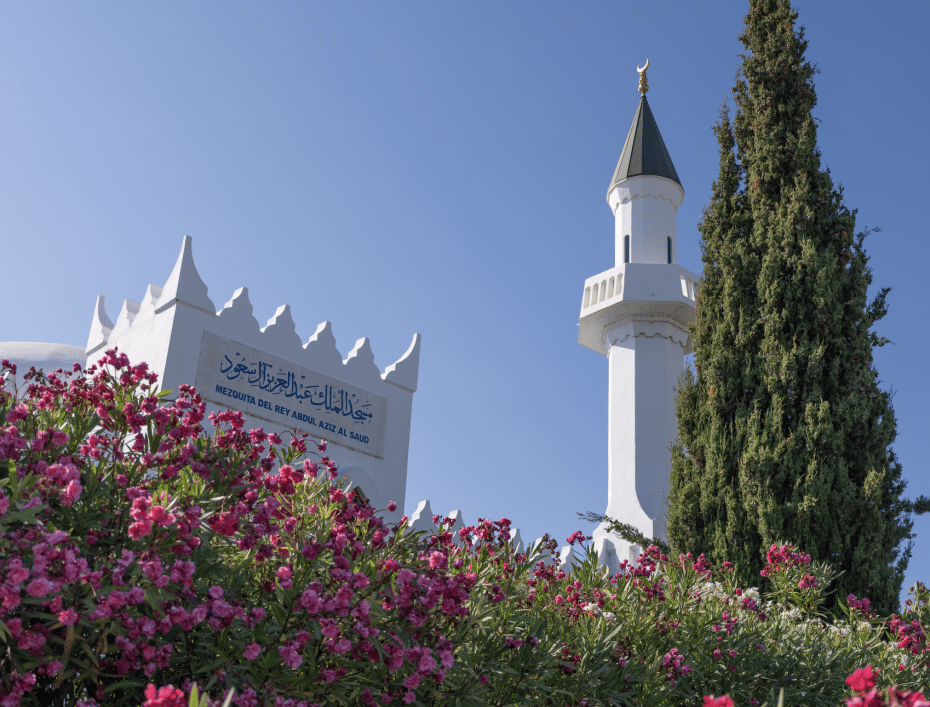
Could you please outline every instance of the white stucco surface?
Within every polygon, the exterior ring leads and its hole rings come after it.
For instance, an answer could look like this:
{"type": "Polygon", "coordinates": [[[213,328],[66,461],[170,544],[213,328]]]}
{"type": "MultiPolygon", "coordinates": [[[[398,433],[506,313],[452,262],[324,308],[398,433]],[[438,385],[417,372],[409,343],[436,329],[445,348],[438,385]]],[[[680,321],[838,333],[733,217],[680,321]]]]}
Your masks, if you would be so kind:
{"type": "Polygon", "coordinates": [[[676,214],[685,194],[680,186],[672,180],[661,177],[643,175],[630,178],[619,183],[609,192],[607,200],[615,216],[615,265],[623,265],[625,256],[624,236],[631,235],[631,263],[668,264],[667,237],[672,239],[672,263],[677,263],[676,214]]]}

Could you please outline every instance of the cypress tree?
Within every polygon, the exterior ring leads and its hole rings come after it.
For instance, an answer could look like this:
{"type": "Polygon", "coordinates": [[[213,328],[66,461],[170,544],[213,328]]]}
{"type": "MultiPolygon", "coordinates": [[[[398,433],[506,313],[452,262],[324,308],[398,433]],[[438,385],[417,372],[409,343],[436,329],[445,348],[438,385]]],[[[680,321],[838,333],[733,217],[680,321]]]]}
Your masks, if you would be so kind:
{"type": "Polygon", "coordinates": [[[880,390],[871,350],[888,342],[870,329],[887,312],[885,287],[867,304],[867,290],[872,278],[863,242],[868,231],[854,234],[856,213],[843,205],[842,191],[821,166],[812,111],[816,101],[812,78],[817,70],[805,60],[804,30],[794,31],[797,15],[786,0],[752,0],[740,39],[746,49],[733,91],[736,109],[733,121],[724,105],[715,132],[719,146],[719,173],[699,226],[705,268],[692,335],[696,366],[683,373],[676,402],[680,437],[673,449],[667,537],[675,552],[704,552],[714,562],[732,561],[742,586],[763,586],[764,550],[780,539],[843,571],[832,599],[852,593],[870,598],[879,613],[899,611],[898,597],[911,550],[911,511],[923,511],[926,499],[913,503],[902,498],[905,482],[892,449],[897,430],[890,393],[880,390]]]}

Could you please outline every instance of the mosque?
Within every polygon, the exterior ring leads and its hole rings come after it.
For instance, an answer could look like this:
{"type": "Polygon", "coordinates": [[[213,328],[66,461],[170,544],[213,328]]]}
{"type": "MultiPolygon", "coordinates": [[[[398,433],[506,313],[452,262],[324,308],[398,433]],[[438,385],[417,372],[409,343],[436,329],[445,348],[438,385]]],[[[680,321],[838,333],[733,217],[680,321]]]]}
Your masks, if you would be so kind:
{"type": "MultiPolygon", "coordinates": [[[[412,400],[417,387],[421,336],[415,333],[407,353],[383,371],[378,370],[367,338],[360,339],[345,358],[337,351],[330,321],[322,323],[305,342],[296,331],[289,305],[282,305],[262,328],[254,315],[246,287],[236,291],[222,309],[217,310],[193,262],[192,238],[185,236],[176,262],[165,284],[143,286],[141,302],[125,299],[115,324],[107,316],[103,295],[96,298],[86,346],[28,342],[0,342],[0,356],[16,362],[19,378],[33,366],[46,372],[94,363],[106,349],[117,347],[134,362],[146,361],[164,389],[192,382],[212,411],[229,408],[243,411],[246,425],[280,433],[296,428],[328,441],[327,454],[339,464],[340,472],[379,509],[396,500],[397,511],[384,511],[385,521],[395,522],[404,514],[412,400]]],[[[584,282],[578,343],[608,358],[608,486],[606,515],[636,527],[643,535],[665,537],[666,496],[669,490],[671,444],[676,437],[675,391],[686,355],[692,352],[689,325],[693,323],[700,277],[677,264],[676,212],[685,194],[647,100],[646,64],[640,70],[639,103],[607,192],[607,201],[615,217],[615,264],[584,282]]],[[[621,561],[634,560],[641,550],[599,527],[594,531],[594,544],[601,562],[614,572],[621,561]]],[[[414,528],[428,530],[433,526],[429,500],[408,515],[414,528]]],[[[562,564],[569,569],[575,561],[571,545],[560,552],[562,564]]],[[[461,512],[448,513],[462,525],[461,512]]],[[[519,530],[513,532],[514,542],[520,544],[519,530]]]]}

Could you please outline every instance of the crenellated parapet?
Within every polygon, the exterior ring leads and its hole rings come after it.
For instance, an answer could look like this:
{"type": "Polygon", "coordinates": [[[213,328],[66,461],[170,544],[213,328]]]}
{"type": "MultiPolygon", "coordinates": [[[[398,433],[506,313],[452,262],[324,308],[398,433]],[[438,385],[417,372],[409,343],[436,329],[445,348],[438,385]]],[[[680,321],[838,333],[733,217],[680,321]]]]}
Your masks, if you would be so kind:
{"type": "MultiPolygon", "coordinates": [[[[408,527],[413,530],[430,534],[438,534],[439,525],[433,522],[434,516],[441,520],[448,517],[452,519],[453,523],[447,530],[453,533],[453,542],[458,545],[463,545],[457,530],[468,525],[464,520],[462,512],[458,510],[454,510],[444,515],[434,514],[429,500],[423,500],[418,505],[415,511],[409,516],[408,527]]],[[[510,528],[510,541],[516,552],[521,553],[525,551],[520,529],[510,528]]],[[[480,545],[481,541],[477,539],[476,544],[480,545]]]]}
{"type": "MultiPolygon", "coordinates": [[[[429,500],[423,500],[409,516],[408,527],[412,530],[434,535],[438,534],[440,526],[432,521],[435,516],[441,520],[449,516],[454,521],[451,527],[454,543],[461,545],[457,529],[469,525],[463,520],[462,511],[456,510],[444,515],[434,514],[429,500]]],[[[542,547],[541,554],[541,561],[548,566],[557,562],[560,569],[570,576],[584,559],[584,551],[580,551],[570,544],[566,544],[552,551],[542,547]]],[[[604,538],[594,539],[592,546],[598,558],[598,565],[608,572],[616,573],[618,566],[617,556],[612,544],[604,538]]],[[[531,548],[540,549],[545,539],[539,538],[525,547],[519,528],[511,528],[510,539],[514,550],[519,553],[528,552],[531,548]]],[[[634,547],[635,554],[626,555],[619,561],[626,560],[635,563],[636,558],[641,551],[639,547],[634,547]]]]}
{"type": "Polygon", "coordinates": [[[175,265],[163,286],[149,284],[140,303],[125,299],[115,324],[107,316],[103,296],[97,297],[86,349],[87,363],[94,363],[104,350],[116,347],[134,362],[146,361],[164,389],[176,389],[182,383],[194,384],[204,399],[216,409],[232,408],[243,411],[250,426],[280,432],[297,428],[332,445],[327,452],[378,507],[385,508],[391,499],[398,504],[397,518],[403,514],[412,399],[417,387],[421,336],[415,333],[405,354],[382,371],[377,367],[368,337],[359,339],[345,357],[338,351],[331,323],[324,320],[306,341],[298,334],[289,304],[280,305],[263,326],[254,314],[247,287],[240,287],[218,312],[194,263],[191,237],[185,236],[175,265]]]}
{"type": "Polygon", "coordinates": [[[368,337],[360,338],[344,360],[338,350],[330,321],[322,322],[305,344],[298,335],[289,304],[281,305],[263,327],[255,317],[246,286],[236,290],[220,311],[216,311],[213,301],[209,298],[207,285],[201,279],[193,260],[191,236],[185,236],[178,259],[166,283],[160,287],[150,283],[141,303],[125,299],[115,326],[106,313],[104,295],[99,296],[95,305],[86,351],[88,359],[123,339],[128,339],[136,321],[146,327],[155,316],[179,306],[202,312],[216,328],[243,338],[242,342],[296,363],[306,363],[330,373],[347,376],[360,383],[373,383],[376,377],[412,392],[416,391],[418,374],[420,335],[415,334],[409,348],[398,360],[381,371],[377,368],[368,337]]]}

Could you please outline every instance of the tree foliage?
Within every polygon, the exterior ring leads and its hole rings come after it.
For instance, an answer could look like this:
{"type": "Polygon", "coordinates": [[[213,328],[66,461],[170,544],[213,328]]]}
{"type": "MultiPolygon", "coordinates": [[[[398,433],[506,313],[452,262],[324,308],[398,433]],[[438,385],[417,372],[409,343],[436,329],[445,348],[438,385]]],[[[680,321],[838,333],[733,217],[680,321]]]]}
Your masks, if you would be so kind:
{"type": "Polygon", "coordinates": [[[872,359],[872,348],[890,343],[871,329],[887,312],[887,286],[866,302],[872,277],[863,243],[869,229],[855,233],[856,212],[844,206],[842,188],[834,185],[828,169],[823,168],[816,140],[814,74],[818,72],[804,57],[807,41],[788,0],[752,0],[740,38],[745,50],[733,90],[736,110],[732,120],[725,104],[714,129],[719,145],[719,173],[700,223],[704,269],[693,334],[695,366],[682,374],[677,402],[679,439],[672,452],[668,537],[675,551],[706,552],[711,561],[734,560],[740,583],[758,584],[766,550],[778,537],[794,543],[841,572],[837,595],[868,595],[883,614],[895,611],[911,548],[912,511],[926,508],[926,498],[913,503],[901,498],[906,484],[891,446],[897,433],[891,393],[881,390],[872,359]]]}

